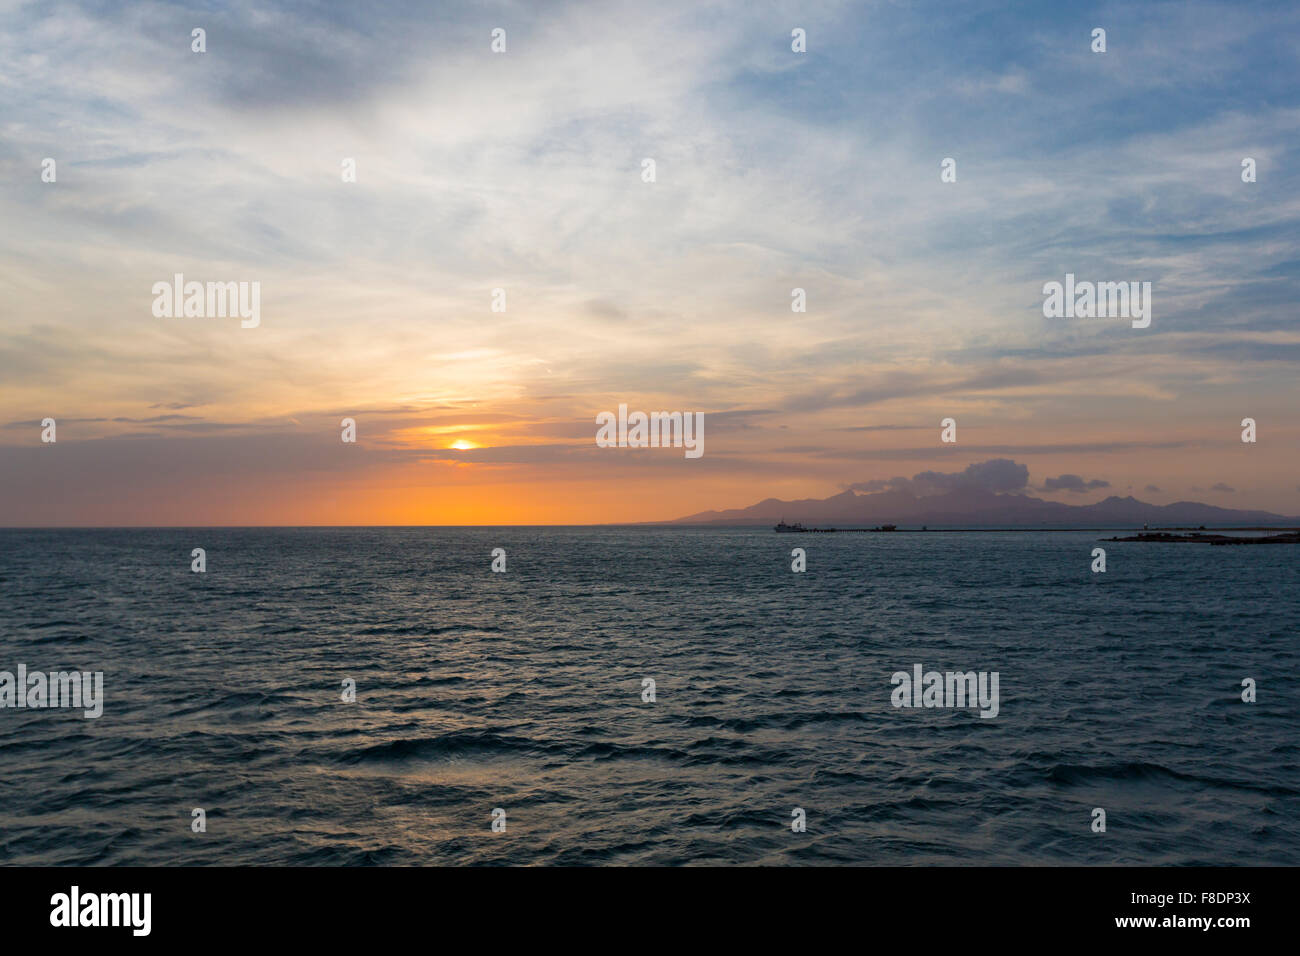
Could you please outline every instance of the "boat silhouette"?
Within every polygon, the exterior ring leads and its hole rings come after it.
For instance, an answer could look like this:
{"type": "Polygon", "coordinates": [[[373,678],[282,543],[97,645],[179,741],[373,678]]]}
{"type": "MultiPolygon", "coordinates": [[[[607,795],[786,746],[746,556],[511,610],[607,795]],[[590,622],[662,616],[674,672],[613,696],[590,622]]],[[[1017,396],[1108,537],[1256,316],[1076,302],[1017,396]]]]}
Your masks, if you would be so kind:
{"type": "Polygon", "coordinates": [[[841,530],[855,532],[892,532],[897,530],[897,525],[887,524],[872,528],[853,528],[847,529],[806,527],[799,523],[788,524],[782,519],[773,529],[779,533],[801,532],[810,533],[834,533],[841,530]]]}

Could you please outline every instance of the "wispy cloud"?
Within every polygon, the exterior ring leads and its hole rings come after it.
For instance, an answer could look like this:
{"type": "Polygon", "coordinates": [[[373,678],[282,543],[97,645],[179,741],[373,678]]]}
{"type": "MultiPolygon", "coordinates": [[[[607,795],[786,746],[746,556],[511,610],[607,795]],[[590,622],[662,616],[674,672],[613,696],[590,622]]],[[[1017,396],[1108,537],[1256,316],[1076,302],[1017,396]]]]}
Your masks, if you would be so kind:
{"type": "MultiPolygon", "coordinates": [[[[623,402],[709,412],[709,464],[675,475],[658,517],[734,503],[712,474],[747,467],[754,493],[838,487],[858,461],[881,462],[883,474],[917,474],[949,452],[936,441],[940,418],[956,416],[964,452],[1023,459],[1068,495],[1078,474],[1180,492],[1207,449],[1223,450],[1222,474],[1276,510],[1294,512],[1295,369],[1300,347],[1292,316],[1300,287],[1297,52],[1300,12],[1293,5],[1210,3],[1020,8],[831,3],[805,8],[720,4],[386,4],[381,8],[237,2],[212,9],[179,4],[0,3],[0,220],[23,225],[0,233],[0,396],[7,453],[38,441],[32,424],[55,415],[64,441],[138,447],[143,435],[184,437],[196,459],[255,463],[226,442],[297,460],[283,434],[316,435],[323,449],[300,457],[317,474],[352,475],[358,464],[334,449],[340,417],[353,415],[370,450],[416,455],[427,488],[454,486],[475,469],[510,470],[515,486],[570,479],[595,413],[623,402]],[[1155,320],[1142,334],[1119,321],[1044,319],[1041,285],[1069,272],[1088,279],[1152,281],[1155,320]],[[178,272],[199,280],[260,280],[263,322],[255,331],[213,319],[154,319],[149,288],[178,272]],[[1234,423],[1247,414],[1264,423],[1257,447],[1231,447],[1234,423]],[[1091,24],[1107,25],[1108,53],[1088,51],[1091,24]],[[807,29],[808,53],[790,52],[791,27],[807,29]],[[508,30],[508,53],[488,49],[493,26],[508,30]],[[40,182],[42,158],[58,161],[58,183],[40,182]],[[206,28],[208,53],[190,52],[193,27],[206,28]],[[939,182],[942,158],[956,159],[957,182],[939,182]],[[1244,156],[1257,161],[1258,182],[1240,181],[1244,156]],[[790,312],[794,287],[806,290],[808,312],[790,312]],[[507,291],[506,312],[489,311],[493,288],[507,291]],[[343,158],[356,159],[357,182],[341,182],[343,158]],[[656,160],[656,182],[640,179],[645,157],[656,160]],[[448,452],[454,436],[483,447],[448,452]]],[[[661,488],[666,464],[623,457],[620,479],[661,488]]],[[[22,511],[0,505],[0,523],[22,511]]]]}

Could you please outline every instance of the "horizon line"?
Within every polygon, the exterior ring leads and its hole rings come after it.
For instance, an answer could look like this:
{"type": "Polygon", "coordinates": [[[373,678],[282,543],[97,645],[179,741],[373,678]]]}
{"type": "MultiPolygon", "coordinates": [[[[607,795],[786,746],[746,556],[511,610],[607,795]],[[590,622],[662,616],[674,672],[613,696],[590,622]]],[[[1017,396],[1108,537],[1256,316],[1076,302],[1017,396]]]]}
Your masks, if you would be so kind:
{"type": "MultiPolygon", "coordinates": [[[[555,528],[671,528],[694,529],[759,529],[770,526],[768,519],[756,522],[685,522],[681,521],[569,524],[355,524],[334,525],[314,524],[279,525],[273,524],[116,525],[29,525],[0,526],[0,531],[197,530],[321,530],[376,529],[555,528]]],[[[1205,524],[1194,526],[1184,524],[1162,525],[1137,529],[1134,523],[1094,526],[997,526],[965,526],[959,527],[919,525],[912,527],[896,526],[895,531],[880,533],[1043,532],[1075,532],[1125,530],[1209,530],[1232,531],[1267,530],[1282,528],[1300,529],[1300,517],[1287,517],[1283,523],[1274,524],[1238,525],[1205,524]]],[[[865,526],[851,525],[834,525],[837,530],[874,530],[865,526]]]]}

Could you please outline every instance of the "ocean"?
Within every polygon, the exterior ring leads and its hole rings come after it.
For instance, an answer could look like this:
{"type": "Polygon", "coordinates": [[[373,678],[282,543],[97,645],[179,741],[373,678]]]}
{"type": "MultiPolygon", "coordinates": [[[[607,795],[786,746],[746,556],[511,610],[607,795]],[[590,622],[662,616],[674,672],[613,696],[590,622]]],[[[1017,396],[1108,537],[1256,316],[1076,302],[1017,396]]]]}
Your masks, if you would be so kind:
{"type": "Polygon", "coordinates": [[[1300,547],[1098,542],[1113,532],[776,534],[769,529],[420,527],[353,529],[0,530],[0,670],[103,672],[102,717],[67,708],[0,708],[0,863],[59,865],[774,865],[1300,864],[1300,766],[1297,736],[1300,547]],[[923,670],[998,673],[998,715],[967,707],[894,707],[893,673],[923,670]],[[1093,547],[1106,548],[1106,573],[1091,572],[1093,547]],[[807,549],[807,571],[790,571],[795,547],[807,549]],[[206,550],[206,573],[191,571],[192,549],[206,550]],[[491,571],[494,548],[506,551],[506,572],[491,571]],[[1256,702],[1242,701],[1244,679],[1255,681],[1256,702]],[[1106,832],[1093,832],[1096,808],[1105,811],[1106,832]]]}

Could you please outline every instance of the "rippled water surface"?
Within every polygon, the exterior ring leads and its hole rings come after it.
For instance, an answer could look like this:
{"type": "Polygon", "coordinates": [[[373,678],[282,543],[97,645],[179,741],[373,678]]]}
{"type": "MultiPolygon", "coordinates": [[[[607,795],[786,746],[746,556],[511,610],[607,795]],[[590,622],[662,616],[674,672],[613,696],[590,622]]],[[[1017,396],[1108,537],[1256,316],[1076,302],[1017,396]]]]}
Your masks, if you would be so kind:
{"type": "Polygon", "coordinates": [[[12,864],[777,864],[1151,864],[1300,863],[1300,774],[1297,723],[1299,548],[1107,543],[1108,572],[1089,572],[1097,532],[777,535],[766,529],[409,529],[0,531],[0,670],[103,670],[105,705],[99,720],[64,710],[0,709],[0,862],[12,864]],[[999,671],[1000,714],[989,721],[973,710],[893,708],[890,675],[918,663],[935,670],[999,671]],[[808,549],[807,573],[790,572],[791,547],[808,549]],[[190,572],[193,547],[207,549],[207,574],[190,572]],[[1258,681],[1258,703],[1241,702],[1241,680],[1258,681]],[[207,810],[207,833],[191,833],[192,808],[207,810]],[[1092,808],[1107,810],[1107,833],[1091,833],[1092,808]],[[807,833],[790,832],[792,808],[807,811],[807,833]],[[495,547],[507,549],[508,572],[489,571],[495,547]],[[506,809],[507,832],[491,833],[491,812],[506,809]],[[340,701],[342,681],[356,680],[357,703],[340,701]],[[642,678],[656,681],[657,701],[642,702],[642,678]]]}

